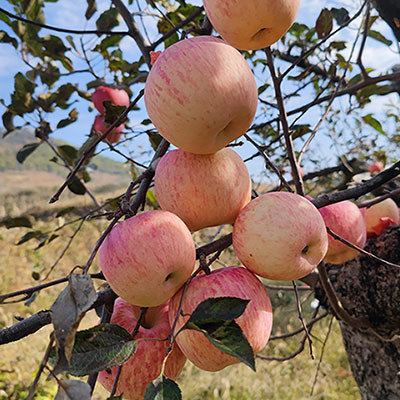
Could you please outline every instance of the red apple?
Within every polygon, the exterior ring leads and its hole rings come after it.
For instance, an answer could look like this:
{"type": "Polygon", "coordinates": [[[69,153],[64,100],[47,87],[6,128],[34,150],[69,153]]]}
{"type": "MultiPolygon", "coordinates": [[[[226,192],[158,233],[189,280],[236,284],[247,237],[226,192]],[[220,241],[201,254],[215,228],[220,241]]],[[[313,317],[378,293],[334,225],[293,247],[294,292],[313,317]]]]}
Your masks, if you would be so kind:
{"type": "Polygon", "coordinates": [[[113,290],[126,301],[139,306],[152,307],[162,304],[174,295],[191,275],[195,262],[195,246],[188,228],[176,215],[167,211],[153,210],[137,215],[117,224],[106,237],[99,250],[99,261],[102,272],[113,290]]]}
{"type": "Polygon", "coordinates": [[[371,173],[375,173],[375,172],[379,173],[379,172],[383,171],[384,167],[382,162],[377,161],[369,165],[368,170],[371,173]]]}
{"type": "Polygon", "coordinates": [[[121,89],[117,89],[109,87],[103,86],[98,86],[92,95],[92,101],[95,107],[100,113],[100,114],[104,114],[104,108],[103,101],[110,101],[114,105],[124,106],[128,107],[130,103],[129,97],[125,90],[121,89]]]}
{"type": "MultiPolygon", "coordinates": [[[[194,278],[187,288],[182,305],[182,312],[177,321],[176,332],[180,329],[189,318],[188,314],[192,313],[201,302],[209,298],[223,297],[227,296],[250,300],[243,314],[235,320],[243,331],[255,354],[261,351],[268,342],[272,326],[272,310],[269,297],[262,283],[249,271],[243,267],[235,266],[212,271],[209,275],[203,274],[194,278]]],[[[202,333],[192,330],[183,330],[176,338],[176,342],[188,359],[199,368],[209,371],[218,371],[229,365],[239,363],[238,359],[220,351],[211,344],[202,333]]],[[[169,319],[172,326],[177,314],[182,294],[182,289],[170,301],[169,319]]]]}
{"type": "Polygon", "coordinates": [[[206,227],[224,224],[233,223],[240,211],[251,199],[251,180],[245,164],[238,154],[231,149],[225,148],[213,154],[203,155],[188,153],[181,150],[172,150],[162,158],[157,166],[155,176],[155,192],[162,209],[173,212],[183,220],[192,232],[206,227]]]}
{"type": "Polygon", "coordinates": [[[236,48],[243,50],[255,50],[265,48],[278,41],[287,31],[296,19],[300,4],[300,0],[248,0],[244,1],[234,0],[203,0],[204,7],[206,11],[207,15],[216,31],[229,43],[236,48]]]}
{"type": "Polygon", "coordinates": [[[388,226],[392,225],[396,225],[400,223],[399,209],[394,201],[390,198],[383,201],[373,205],[370,207],[365,209],[365,218],[367,233],[368,236],[380,235],[388,226]]]}
{"type": "Polygon", "coordinates": [[[162,136],[180,149],[197,154],[208,154],[215,153],[246,132],[253,120],[256,111],[258,99],[257,86],[252,72],[245,59],[238,51],[221,39],[209,36],[199,36],[178,42],[167,48],[158,58],[150,72],[146,82],[144,98],[149,117],[162,136]]]}
{"type": "MultiPolygon", "coordinates": [[[[361,248],[365,247],[366,239],[366,228],[364,219],[360,210],[355,204],[349,201],[343,201],[320,208],[319,210],[327,226],[335,233],[348,241],[361,248]]],[[[328,251],[324,259],[324,261],[335,264],[343,263],[356,257],[360,253],[329,235],[328,236],[329,243],[328,247],[328,251]]]]}
{"type": "Polygon", "coordinates": [[[296,194],[284,192],[272,192],[260,196],[253,200],[241,211],[234,224],[233,237],[233,247],[238,258],[250,271],[262,277],[274,280],[294,280],[303,277],[311,272],[325,256],[328,245],[328,241],[326,229],[323,219],[313,204],[303,197],[296,194]]]}
{"type": "MultiPolygon", "coordinates": [[[[116,395],[123,393],[124,399],[133,400],[139,400],[143,399],[147,385],[155,379],[161,374],[163,362],[165,358],[168,345],[168,341],[138,341],[136,350],[129,360],[125,362],[122,368],[118,383],[116,395]]],[[[138,332],[135,336],[136,339],[145,338],[165,339],[169,334],[171,329],[168,319],[168,303],[154,308],[149,308],[146,313],[145,318],[140,327],[138,332]]],[[[118,325],[124,328],[129,332],[133,332],[140,314],[140,308],[136,306],[132,305],[121,299],[117,299],[114,306],[114,310],[110,322],[118,325]]],[[[186,361],[186,358],[178,347],[174,344],[165,364],[164,374],[171,379],[175,380],[180,374],[186,361]]],[[[104,370],[99,373],[99,381],[107,390],[111,391],[118,367],[115,367],[110,370],[104,370]]]]}
{"type": "MultiPolygon", "coordinates": [[[[104,134],[109,127],[104,121],[103,117],[101,115],[97,115],[94,121],[93,128],[96,134],[100,136],[104,134]]],[[[107,141],[111,143],[115,143],[119,142],[121,135],[121,133],[124,129],[124,124],[122,124],[112,130],[103,141],[107,141]]]]}

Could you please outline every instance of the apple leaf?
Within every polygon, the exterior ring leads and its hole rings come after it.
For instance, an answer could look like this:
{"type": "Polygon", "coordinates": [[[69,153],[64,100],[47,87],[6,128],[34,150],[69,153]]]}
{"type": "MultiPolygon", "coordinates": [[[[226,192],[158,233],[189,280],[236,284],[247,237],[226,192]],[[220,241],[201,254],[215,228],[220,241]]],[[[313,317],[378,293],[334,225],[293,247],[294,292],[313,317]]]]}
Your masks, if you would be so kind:
{"type": "Polygon", "coordinates": [[[144,395],[144,400],[181,400],[182,398],[181,391],[178,385],[172,380],[162,375],[162,379],[157,378],[157,379],[149,384],[146,388],[145,397],[144,395]]]}
{"type": "Polygon", "coordinates": [[[90,400],[91,396],[91,389],[89,385],[85,382],[77,380],[59,380],[59,385],[57,393],[54,400],[90,400]]]}
{"type": "Polygon", "coordinates": [[[203,333],[213,346],[225,353],[235,357],[255,371],[255,362],[253,350],[238,324],[233,320],[229,321],[218,321],[206,323],[190,323],[185,325],[185,329],[192,329],[203,333]]]}
{"type": "Polygon", "coordinates": [[[70,184],[68,185],[68,189],[75,194],[79,195],[83,195],[86,193],[86,189],[85,187],[77,177],[75,176],[70,184]]]}
{"type": "Polygon", "coordinates": [[[369,125],[373,128],[380,133],[385,135],[385,132],[384,132],[381,124],[377,119],[372,116],[372,114],[368,114],[364,116],[363,115],[362,119],[365,123],[369,125]]]}
{"type": "Polygon", "coordinates": [[[315,28],[319,38],[325,38],[331,32],[332,28],[333,17],[332,12],[325,8],[323,8],[317,20],[315,28]]]}
{"type": "Polygon", "coordinates": [[[218,297],[216,298],[209,298],[199,304],[194,311],[187,323],[205,324],[207,323],[219,321],[231,321],[243,314],[250,300],[248,300],[232,297],[218,297]]]}
{"type": "Polygon", "coordinates": [[[16,156],[17,160],[21,165],[29,155],[35,151],[37,147],[42,143],[38,142],[33,142],[35,143],[30,143],[23,146],[18,152],[16,156]]]}
{"type": "MultiPolygon", "coordinates": [[[[74,376],[83,376],[95,373],[122,364],[130,358],[134,353],[136,349],[136,342],[128,331],[121,327],[114,324],[104,323],[88,329],[77,332],[75,336],[75,340],[70,359],[68,373],[74,376]]],[[[51,352],[51,361],[54,365],[55,352],[51,352]]]]}
{"type": "Polygon", "coordinates": [[[13,217],[7,218],[1,221],[0,226],[3,225],[8,229],[10,229],[16,227],[23,227],[32,228],[32,223],[31,219],[27,216],[22,216],[18,217],[13,217]]]}
{"type": "Polygon", "coordinates": [[[87,311],[97,298],[97,294],[95,290],[92,278],[87,275],[77,274],[70,274],[68,286],[61,292],[53,304],[50,309],[55,332],[57,348],[57,361],[53,373],[57,374],[68,370],[73,347],[75,339],[75,334],[81,320],[87,311]]]}

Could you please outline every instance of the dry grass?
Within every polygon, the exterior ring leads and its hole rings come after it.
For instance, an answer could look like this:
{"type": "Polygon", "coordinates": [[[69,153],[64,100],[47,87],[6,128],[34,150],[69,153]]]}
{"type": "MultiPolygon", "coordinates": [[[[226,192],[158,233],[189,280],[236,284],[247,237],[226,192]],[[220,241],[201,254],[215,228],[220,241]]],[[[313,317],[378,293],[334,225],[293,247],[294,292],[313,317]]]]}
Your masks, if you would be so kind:
{"type": "MultiPolygon", "coordinates": [[[[229,367],[217,373],[211,373],[199,370],[188,362],[178,382],[183,392],[183,399],[238,399],[245,400],[270,399],[336,399],[347,400],[360,398],[356,385],[349,370],[347,359],[342,343],[339,326],[334,322],[332,332],[328,341],[316,386],[312,398],[310,393],[321,352],[321,343],[326,337],[329,319],[325,319],[313,329],[316,360],[312,360],[307,350],[294,359],[283,363],[258,360],[256,374],[242,364],[229,367]]],[[[35,284],[32,278],[32,271],[41,271],[43,267],[47,269],[63,249],[69,237],[77,225],[67,227],[62,232],[62,237],[41,249],[33,250],[34,242],[29,242],[21,246],[14,246],[15,242],[25,233],[25,229],[18,228],[10,230],[0,228],[0,292],[5,293],[35,284]]],[[[47,339],[52,329],[48,326],[37,333],[17,342],[2,347],[0,351],[0,400],[16,400],[24,399],[47,344],[47,339]]],[[[73,245],[57,268],[52,278],[63,276],[75,265],[84,263],[96,240],[105,227],[106,222],[92,221],[84,224],[73,245]]],[[[298,328],[300,323],[297,316],[293,294],[285,292],[270,291],[270,295],[274,308],[274,334],[291,331],[298,328]]],[[[62,285],[42,292],[31,306],[27,307],[22,303],[0,306],[0,328],[15,323],[14,315],[25,317],[50,306],[61,289],[62,285]]],[[[297,348],[301,336],[291,340],[270,342],[264,354],[280,356],[288,355],[297,348]]],[[[42,380],[36,400],[53,398],[56,388],[54,383],[42,380]]],[[[97,316],[92,311],[84,320],[80,328],[92,326],[97,323],[97,316]]],[[[47,222],[38,222],[36,228],[45,230],[57,225],[57,220],[47,222]]],[[[97,387],[94,399],[104,399],[108,396],[101,387],[97,387]]],[[[199,244],[218,230],[212,229],[205,235],[197,235],[196,240],[199,244]]],[[[304,293],[304,312],[308,319],[312,311],[304,293]]],[[[228,251],[221,257],[224,263],[233,264],[234,260],[228,251]]],[[[95,261],[93,272],[97,271],[98,267],[95,261]]]]}

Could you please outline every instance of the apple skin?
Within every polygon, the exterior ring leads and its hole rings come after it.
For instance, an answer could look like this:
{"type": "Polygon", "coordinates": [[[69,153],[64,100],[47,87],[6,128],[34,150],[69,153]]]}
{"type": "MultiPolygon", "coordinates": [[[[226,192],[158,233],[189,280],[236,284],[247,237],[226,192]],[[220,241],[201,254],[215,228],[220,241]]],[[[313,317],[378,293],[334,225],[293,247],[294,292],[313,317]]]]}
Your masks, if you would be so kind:
{"type": "Polygon", "coordinates": [[[230,148],[224,148],[216,153],[208,155],[201,155],[189,153],[179,150],[173,150],[164,155],[157,166],[155,176],[155,192],[161,208],[172,212],[181,218],[192,232],[207,227],[225,224],[233,223],[240,211],[251,199],[251,180],[246,165],[238,154],[230,148]]]}
{"type": "MultiPolygon", "coordinates": [[[[124,124],[121,124],[113,129],[107,136],[103,141],[107,141],[111,143],[115,143],[119,142],[121,135],[121,133],[124,129],[124,124]]],[[[107,126],[103,119],[101,115],[97,115],[94,121],[93,128],[96,134],[101,135],[103,135],[109,127],[110,126],[107,126]]]]}
{"type": "Polygon", "coordinates": [[[110,87],[102,86],[98,86],[92,95],[92,101],[95,107],[100,113],[100,114],[104,114],[104,108],[103,101],[111,101],[111,103],[115,105],[124,106],[128,107],[130,103],[129,97],[125,90],[121,89],[115,89],[110,87]]]}
{"type": "Polygon", "coordinates": [[[373,236],[380,235],[388,226],[392,225],[396,225],[400,223],[399,209],[395,202],[390,198],[388,198],[379,203],[375,204],[370,207],[365,209],[365,218],[367,233],[368,236],[373,236]]]}
{"type": "Polygon", "coordinates": [[[300,6],[300,0],[248,0],[244,1],[236,0],[203,0],[203,4],[208,17],[216,31],[230,44],[235,47],[242,50],[255,50],[265,48],[278,41],[288,30],[295,20],[300,6]]]}
{"type": "Polygon", "coordinates": [[[384,167],[382,162],[377,161],[369,165],[368,170],[371,173],[375,173],[375,172],[379,173],[379,172],[383,171],[384,167]]]}
{"type": "Polygon", "coordinates": [[[113,290],[122,298],[132,304],[145,307],[153,307],[164,303],[174,295],[191,275],[195,264],[195,246],[189,230],[183,222],[175,215],[167,211],[157,210],[152,210],[130,218],[117,224],[106,237],[99,250],[99,264],[104,275],[113,290]]]}
{"type": "MultiPolygon", "coordinates": [[[[259,352],[264,348],[268,341],[272,327],[272,311],[270,299],[265,288],[259,279],[247,269],[240,266],[233,266],[212,271],[209,275],[202,274],[195,277],[188,286],[183,301],[182,310],[184,315],[192,313],[199,303],[209,298],[224,297],[234,297],[250,300],[244,313],[236,320],[250,344],[255,354],[259,352]]],[[[229,365],[240,363],[238,359],[219,350],[212,345],[201,332],[190,330],[183,330],[176,338],[176,342],[187,358],[199,368],[209,371],[218,371],[229,365]]],[[[182,289],[170,300],[169,320],[171,325],[176,318],[182,294],[182,289]]],[[[182,327],[189,317],[180,315],[177,322],[175,333],[182,327]]]]}
{"type": "MultiPolygon", "coordinates": [[[[356,204],[346,200],[320,208],[319,210],[326,224],[333,232],[357,246],[363,248],[366,242],[366,228],[363,216],[356,204]]],[[[328,235],[328,251],[324,259],[325,263],[340,264],[350,260],[358,256],[359,252],[352,248],[328,235]]]]}
{"type": "Polygon", "coordinates": [[[178,42],[167,48],[157,59],[147,78],[144,97],[146,108],[150,119],[162,136],[177,147],[185,151],[197,154],[208,154],[215,153],[246,132],[253,120],[257,107],[258,98],[257,85],[252,72],[245,59],[238,51],[221,39],[209,36],[199,36],[178,42]]]}
{"type": "Polygon", "coordinates": [[[275,280],[295,280],[303,277],[311,272],[325,256],[328,245],[328,241],[326,229],[323,219],[313,204],[303,197],[293,193],[281,192],[272,192],[260,196],[250,202],[240,213],[235,222],[233,232],[233,247],[238,258],[250,271],[264,278],[275,280]]]}
{"type": "MultiPolygon", "coordinates": [[[[138,341],[135,353],[123,365],[118,383],[116,395],[123,393],[124,399],[133,400],[139,400],[143,399],[147,385],[155,379],[161,374],[163,362],[165,358],[168,345],[168,341],[138,341]]],[[[150,338],[165,339],[169,334],[171,329],[168,318],[168,304],[164,304],[154,308],[149,308],[146,313],[144,322],[135,336],[135,338],[150,338]]],[[[128,303],[122,299],[117,299],[114,305],[114,308],[110,323],[124,327],[128,332],[132,333],[137,323],[140,313],[140,307],[135,306],[128,303]]],[[[176,344],[174,344],[165,364],[164,374],[171,379],[174,380],[179,376],[186,362],[186,358],[176,344]]],[[[99,381],[105,388],[111,392],[118,367],[112,367],[111,373],[104,370],[99,373],[99,381]]]]}

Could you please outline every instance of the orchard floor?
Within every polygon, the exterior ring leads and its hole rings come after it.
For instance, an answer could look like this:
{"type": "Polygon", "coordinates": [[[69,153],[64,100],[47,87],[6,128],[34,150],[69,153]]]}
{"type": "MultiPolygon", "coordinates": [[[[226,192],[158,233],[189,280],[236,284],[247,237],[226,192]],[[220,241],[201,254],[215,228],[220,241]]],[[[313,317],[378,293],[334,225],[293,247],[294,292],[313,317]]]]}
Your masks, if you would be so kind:
{"type": "MultiPolygon", "coordinates": [[[[242,364],[231,366],[217,373],[201,371],[188,362],[178,382],[184,399],[198,400],[202,399],[275,400],[296,399],[341,400],[360,399],[357,387],[351,374],[342,342],[338,323],[333,321],[331,332],[327,341],[315,386],[314,382],[324,341],[328,332],[331,317],[327,317],[315,325],[312,332],[315,360],[311,359],[307,345],[302,353],[293,359],[283,362],[257,360],[255,373],[242,364]],[[314,384],[313,396],[309,395],[314,384]]],[[[30,241],[20,246],[14,245],[28,230],[23,228],[10,229],[0,228],[0,294],[34,285],[32,271],[44,275],[43,266],[47,271],[54,261],[60,255],[77,226],[71,225],[61,231],[58,239],[37,250],[35,241],[30,241]]],[[[28,391],[46,347],[51,328],[47,326],[35,334],[0,348],[0,400],[25,400],[28,391]]],[[[91,221],[85,223],[74,242],[50,277],[52,279],[63,276],[78,264],[84,264],[96,240],[106,225],[100,222],[91,221]]],[[[274,311],[274,321],[273,336],[299,329],[300,325],[293,293],[284,291],[269,291],[274,311]]],[[[35,301],[28,307],[21,303],[0,306],[0,328],[12,325],[15,321],[14,316],[26,317],[42,309],[48,309],[63,286],[61,285],[41,292],[35,301]]],[[[298,348],[303,335],[298,335],[290,339],[270,342],[264,351],[264,355],[284,357],[290,354],[298,348]]],[[[44,373],[34,400],[53,399],[57,389],[54,381],[46,382],[44,373]]],[[[307,320],[311,319],[310,292],[304,291],[302,295],[304,315],[307,320]]],[[[98,319],[94,312],[90,312],[80,325],[80,330],[95,325],[98,319]]],[[[35,229],[49,230],[64,220],[53,220],[49,222],[36,222],[35,229]]],[[[107,394],[98,384],[93,399],[107,399],[107,394]]],[[[235,262],[227,251],[222,258],[223,263],[231,264],[235,262]]],[[[99,270],[96,261],[92,268],[93,272],[99,270]]]]}

